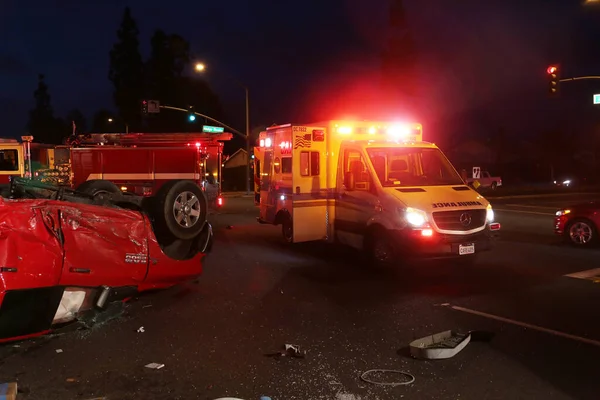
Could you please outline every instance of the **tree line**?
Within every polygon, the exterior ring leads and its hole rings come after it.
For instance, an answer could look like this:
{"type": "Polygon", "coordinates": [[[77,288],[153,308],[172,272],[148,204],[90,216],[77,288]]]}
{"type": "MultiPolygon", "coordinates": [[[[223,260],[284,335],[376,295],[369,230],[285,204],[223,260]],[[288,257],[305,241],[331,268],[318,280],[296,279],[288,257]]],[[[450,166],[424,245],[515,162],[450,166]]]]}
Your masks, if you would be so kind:
{"type": "Polygon", "coordinates": [[[37,87],[34,92],[34,108],[30,111],[27,130],[38,142],[61,144],[75,129],[76,133],[95,132],[185,132],[199,129],[197,124],[190,124],[183,113],[164,109],[157,115],[142,116],[141,99],[157,99],[163,104],[184,108],[193,104],[196,111],[222,121],[224,112],[218,98],[205,81],[184,74],[192,61],[189,41],[177,34],[167,33],[160,29],[156,30],[151,38],[151,48],[149,56],[145,60],[140,51],[139,31],[130,9],[126,6],[117,35],[117,39],[109,53],[108,77],[113,87],[113,100],[116,113],[106,109],[99,109],[93,116],[89,125],[87,119],[79,109],[75,108],[62,117],[56,115],[52,106],[50,89],[46,83],[44,74],[39,74],[37,87]]]}

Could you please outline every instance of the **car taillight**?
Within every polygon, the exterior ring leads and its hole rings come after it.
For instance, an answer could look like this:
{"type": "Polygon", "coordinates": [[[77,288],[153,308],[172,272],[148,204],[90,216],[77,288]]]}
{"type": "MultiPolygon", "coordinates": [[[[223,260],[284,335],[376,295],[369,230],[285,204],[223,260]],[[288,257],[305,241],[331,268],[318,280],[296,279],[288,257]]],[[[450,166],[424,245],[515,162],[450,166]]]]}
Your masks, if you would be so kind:
{"type": "Polygon", "coordinates": [[[223,199],[222,197],[218,197],[217,200],[217,204],[219,207],[223,205],[223,199]]]}

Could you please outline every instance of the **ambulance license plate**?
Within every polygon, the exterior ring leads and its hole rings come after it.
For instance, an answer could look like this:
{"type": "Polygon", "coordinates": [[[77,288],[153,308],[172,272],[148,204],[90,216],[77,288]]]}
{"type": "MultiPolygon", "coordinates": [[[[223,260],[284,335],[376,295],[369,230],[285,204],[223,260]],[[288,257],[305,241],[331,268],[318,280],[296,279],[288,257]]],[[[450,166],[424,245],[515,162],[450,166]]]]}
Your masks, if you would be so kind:
{"type": "Polygon", "coordinates": [[[466,245],[459,245],[459,255],[463,255],[474,254],[475,252],[475,245],[473,244],[470,244],[466,245]]]}

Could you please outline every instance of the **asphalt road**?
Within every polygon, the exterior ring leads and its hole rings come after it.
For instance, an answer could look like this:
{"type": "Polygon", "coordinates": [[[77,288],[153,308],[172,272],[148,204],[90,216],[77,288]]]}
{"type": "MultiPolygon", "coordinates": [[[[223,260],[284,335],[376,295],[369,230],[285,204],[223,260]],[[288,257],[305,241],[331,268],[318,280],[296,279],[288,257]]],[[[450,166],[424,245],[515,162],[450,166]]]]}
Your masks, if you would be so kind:
{"type": "MultiPolygon", "coordinates": [[[[104,396],[109,400],[146,399],[213,399],[229,397],[251,400],[266,394],[274,400],[313,399],[356,400],[415,398],[420,399],[597,399],[600,386],[600,309],[600,286],[591,279],[570,278],[563,275],[596,268],[600,250],[579,251],[559,243],[551,230],[553,209],[576,199],[542,197],[535,199],[494,199],[493,204],[504,231],[494,250],[483,255],[475,266],[467,268],[449,263],[421,263],[402,269],[377,270],[363,265],[355,252],[319,243],[289,246],[282,243],[279,228],[257,224],[251,198],[229,198],[223,213],[212,217],[218,232],[214,250],[205,261],[205,273],[197,282],[141,297],[128,305],[123,315],[89,330],[67,332],[0,348],[0,377],[4,382],[17,381],[24,392],[18,399],[90,399],[104,396]],[[450,329],[460,332],[477,331],[472,340],[457,356],[446,360],[426,361],[409,358],[406,347],[412,340],[450,329]],[[414,383],[395,387],[370,384],[360,380],[360,374],[374,368],[406,371],[415,377],[414,383]],[[307,353],[305,358],[269,358],[265,354],[280,351],[285,343],[300,345],[307,353]],[[161,370],[144,368],[150,362],[165,364],[161,370]]],[[[399,382],[400,376],[384,377],[399,382]]]]}

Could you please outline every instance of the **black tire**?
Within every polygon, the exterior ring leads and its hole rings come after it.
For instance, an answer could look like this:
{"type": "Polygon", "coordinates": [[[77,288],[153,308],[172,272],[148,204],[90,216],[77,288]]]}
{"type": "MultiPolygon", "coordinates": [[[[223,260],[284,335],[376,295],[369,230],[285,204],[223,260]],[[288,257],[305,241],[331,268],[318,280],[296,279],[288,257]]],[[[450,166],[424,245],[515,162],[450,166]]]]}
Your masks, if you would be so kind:
{"type": "Polygon", "coordinates": [[[208,205],[206,197],[200,187],[195,182],[182,180],[169,182],[160,189],[156,196],[153,216],[159,230],[164,229],[175,238],[180,239],[191,239],[197,236],[202,230],[207,219],[208,205]]]}
{"type": "Polygon", "coordinates": [[[568,223],[565,229],[565,239],[572,245],[578,247],[588,247],[595,246],[598,242],[598,229],[592,221],[584,218],[576,218],[568,223]],[[581,239],[588,235],[590,236],[584,240],[581,239]]]}
{"type": "Polygon", "coordinates": [[[286,243],[293,243],[293,222],[291,217],[288,213],[283,217],[282,226],[282,235],[286,243]]]}
{"type": "Polygon", "coordinates": [[[117,186],[113,183],[109,181],[103,180],[92,180],[82,183],[76,190],[91,196],[96,200],[102,201],[110,199],[110,194],[121,194],[121,192],[117,186]]]}
{"type": "Polygon", "coordinates": [[[366,235],[364,249],[368,258],[368,260],[372,265],[379,266],[387,266],[399,263],[397,252],[389,234],[386,230],[382,228],[373,229],[366,235]]]}
{"type": "Polygon", "coordinates": [[[497,181],[496,183],[495,181],[491,183],[491,188],[492,190],[496,190],[497,186],[497,181]]]}

